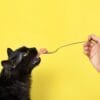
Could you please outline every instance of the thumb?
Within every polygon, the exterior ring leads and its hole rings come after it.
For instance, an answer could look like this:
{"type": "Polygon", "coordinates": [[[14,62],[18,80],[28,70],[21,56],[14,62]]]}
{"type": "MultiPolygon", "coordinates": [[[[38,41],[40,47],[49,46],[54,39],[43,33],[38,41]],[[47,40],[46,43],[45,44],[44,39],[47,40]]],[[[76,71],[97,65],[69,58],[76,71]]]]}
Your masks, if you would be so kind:
{"type": "Polygon", "coordinates": [[[93,34],[88,37],[88,41],[91,41],[92,40],[97,43],[98,42],[100,42],[100,38],[99,38],[93,34]]]}

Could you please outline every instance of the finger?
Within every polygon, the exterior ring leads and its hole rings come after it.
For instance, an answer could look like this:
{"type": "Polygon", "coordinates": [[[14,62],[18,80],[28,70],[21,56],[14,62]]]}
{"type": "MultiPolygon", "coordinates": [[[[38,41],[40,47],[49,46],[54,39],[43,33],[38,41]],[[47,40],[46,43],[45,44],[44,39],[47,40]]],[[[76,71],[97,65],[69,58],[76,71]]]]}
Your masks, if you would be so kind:
{"type": "Polygon", "coordinates": [[[90,48],[92,48],[97,44],[93,42],[90,42],[90,46],[89,44],[90,48]]]}
{"type": "Polygon", "coordinates": [[[89,57],[90,57],[90,52],[85,50],[84,49],[84,54],[89,57]]]}
{"type": "Polygon", "coordinates": [[[83,47],[84,51],[85,53],[86,51],[86,53],[90,51],[90,47],[86,46],[83,47]]]}
{"type": "Polygon", "coordinates": [[[90,34],[92,35],[88,36],[88,41],[92,41],[92,40],[96,42],[99,42],[100,40],[100,38],[96,37],[94,34],[90,34]]]}
{"type": "Polygon", "coordinates": [[[84,46],[85,47],[90,47],[91,48],[96,45],[96,43],[91,41],[89,41],[85,43],[84,46]]]}
{"type": "Polygon", "coordinates": [[[91,47],[90,46],[87,42],[85,45],[84,43],[84,54],[90,58],[91,47]]]}
{"type": "Polygon", "coordinates": [[[84,50],[87,51],[89,50],[89,47],[84,47],[84,50]]]}
{"type": "Polygon", "coordinates": [[[84,45],[84,47],[90,47],[90,42],[86,42],[84,45]]]}

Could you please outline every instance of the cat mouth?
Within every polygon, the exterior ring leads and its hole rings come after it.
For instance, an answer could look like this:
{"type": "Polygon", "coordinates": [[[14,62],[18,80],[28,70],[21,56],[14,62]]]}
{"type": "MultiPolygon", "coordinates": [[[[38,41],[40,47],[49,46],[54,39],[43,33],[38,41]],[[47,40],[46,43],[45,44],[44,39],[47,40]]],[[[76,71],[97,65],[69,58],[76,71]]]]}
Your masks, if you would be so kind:
{"type": "Polygon", "coordinates": [[[32,59],[32,64],[34,65],[38,65],[39,64],[41,60],[40,57],[36,57],[32,59]]]}

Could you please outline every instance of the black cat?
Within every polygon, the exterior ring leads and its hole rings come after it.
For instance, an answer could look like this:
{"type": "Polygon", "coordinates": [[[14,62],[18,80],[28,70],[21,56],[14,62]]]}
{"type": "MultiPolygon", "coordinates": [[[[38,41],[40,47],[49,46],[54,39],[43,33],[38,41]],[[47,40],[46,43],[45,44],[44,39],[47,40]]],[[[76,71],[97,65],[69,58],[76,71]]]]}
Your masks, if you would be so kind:
{"type": "Polygon", "coordinates": [[[8,48],[7,50],[8,56],[8,60],[5,60],[1,62],[1,63],[3,67],[3,68],[0,75],[0,100],[30,100],[30,88],[31,82],[30,78],[31,74],[33,68],[39,64],[41,60],[40,57],[36,56],[38,55],[37,49],[36,51],[36,48],[32,48],[22,47],[18,49],[17,48],[14,52],[12,49],[8,48]]]}

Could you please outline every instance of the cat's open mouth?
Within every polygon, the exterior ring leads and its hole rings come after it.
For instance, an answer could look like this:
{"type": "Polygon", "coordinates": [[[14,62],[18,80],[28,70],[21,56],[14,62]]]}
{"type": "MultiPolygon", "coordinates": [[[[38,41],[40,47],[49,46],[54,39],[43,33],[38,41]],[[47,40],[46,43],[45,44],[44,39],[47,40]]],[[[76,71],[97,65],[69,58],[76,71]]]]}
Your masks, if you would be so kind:
{"type": "Polygon", "coordinates": [[[32,59],[32,64],[34,65],[38,65],[39,64],[41,60],[40,57],[36,57],[32,59]]]}

